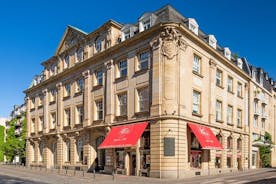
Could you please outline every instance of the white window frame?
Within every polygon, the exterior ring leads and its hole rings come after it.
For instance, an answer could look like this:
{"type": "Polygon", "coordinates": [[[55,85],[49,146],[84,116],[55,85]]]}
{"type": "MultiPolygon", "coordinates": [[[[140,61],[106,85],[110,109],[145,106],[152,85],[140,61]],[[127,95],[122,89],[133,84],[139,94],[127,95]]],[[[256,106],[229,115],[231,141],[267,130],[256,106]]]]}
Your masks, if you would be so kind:
{"type": "Polygon", "coordinates": [[[76,83],[76,93],[82,92],[84,88],[84,82],[83,78],[81,78],[77,80],[76,83]]]}
{"type": "Polygon", "coordinates": [[[84,119],[84,110],[83,105],[80,105],[76,106],[76,118],[75,116],[76,120],[76,124],[82,124],[84,119]]]}
{"type": "Polygon", "coordinates": [[[118,78],[122,77],[126,77],[128,72],[127,66],[128,68],[127,60],[122,60],[117,63],[118,71],[118,78]]]}
{"type": "Polygon", "coordinates": [[[237,85],[237,95],[240,97],[242,97],[243,93],[242,87],[242,83],[238,82],[237,85]]]}
{"type": "Polygon", "coordinates": [[[242,110],[241,109],[237,109],[237,127],[242,127],[242,110]]]}
{"type": "Polygon", "coordinates": [[[138,60],[138,70],[141,70],[148,69],[149,63],[150,54],[149,51],[144,51],[146,52],[139,53],[138,60]]]}
{"type": "Polygon", "coordinates": [[[98,85],[102,85],[103,83],[103,72],[101,68],[100,70],[96,70],[95,73],[96,82],[95,86],[98,85]]]}
{"type": "Polygon", "coordinates": [[[193,93],[192,100],[193,98],[192,103],[193,101],[192,106],[192,113],[195,114],[200,114],[201,112],[201,92],[194,90],[193,89],[193,93]]]}
{"type": "Polygon", "coordinates": [[[71,84],[70,83],[66,83],[64,86],[64,97],[68,97],[71,96],[71,84]]]}
{"type": "Polygon", "coordinates": [[[199,55],[194,54],[193,61],[193,72],[199,74],[201,74],[201,57],[197,56],[199,55]]]}
{"type": "Polygon", "coordinates": [[[98,100],[95,102],[96,110],[96,120],[103,120],[104,119],[103,106],[103,100],[98,100]]]}
{"type": "Polygon", "coordinates": [[[229,125],[233,125],[233,106],[229,105],[227,107],[227,124],[229,125]]]}
{"type": "Polygon", "coordinates": [[[222,81],[223,79],[223,72],[219,69],[217,69],[216,72],[216,85],[220,87],[222,87],[223,83],[222,81]]]}
{"type": "Polygon", "coordinates": [[[70,126],[71,124],[71,108],[66,108],[64,111],[64,126],[70,126]]]}
{"type": "Polygon", "coordinates": [[[222,101],[218,100],[216,100],[216,121],[222,121],[222,101]]]}
{"type": "Polygon", "coordinates": [[[137,89],[137,103],[138,107],[137,108],[137,112],[149,112],[149,87],[142,87],[144,88],[137,89]]]}
{"type": "Polygon", "coordinates": [[[229,76],[228,75],[227,84],[227,88],[228,92],[233,92],[233,77],[229,76]]]}
{"type": "Polygon", "coordinates": [[[128,103],[127,96],[127,92],[123,92],[125,93],[121,93],[117,95],[117,115],[120,116],[126,116],[127,114],[127,101],[128,103]]]}

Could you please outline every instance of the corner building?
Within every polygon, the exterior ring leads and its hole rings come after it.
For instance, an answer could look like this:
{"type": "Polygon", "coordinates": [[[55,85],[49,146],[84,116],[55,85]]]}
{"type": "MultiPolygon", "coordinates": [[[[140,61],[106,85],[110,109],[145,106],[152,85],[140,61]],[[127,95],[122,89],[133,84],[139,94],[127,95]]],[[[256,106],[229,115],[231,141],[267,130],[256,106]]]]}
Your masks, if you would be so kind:
{"type": "Polygon", "coordinates": [[[181,178],[190,176],[222,173],[248,169],[251,158],[249,142],[251,136],[248,110],[251,73],[247,60],[233,57],[229,48],[224,48],[218,45],[214,35],[207,35],[201,31],[195,19],[184,17],[170,6],[166,6],[152,13],[146,13],[141,16],[136,24],[127,24],[123,25],[111,20],[89,34],[71,26],[67,28],[54,55],[42,64],[44,68],[43,72],[34,79],[31,86],[26,90],[27,118],[27,166],[38,167],[95,170],[102,170],[110,174],[114,169],[118,174],[145,176],[164,178],[181,178]]]}

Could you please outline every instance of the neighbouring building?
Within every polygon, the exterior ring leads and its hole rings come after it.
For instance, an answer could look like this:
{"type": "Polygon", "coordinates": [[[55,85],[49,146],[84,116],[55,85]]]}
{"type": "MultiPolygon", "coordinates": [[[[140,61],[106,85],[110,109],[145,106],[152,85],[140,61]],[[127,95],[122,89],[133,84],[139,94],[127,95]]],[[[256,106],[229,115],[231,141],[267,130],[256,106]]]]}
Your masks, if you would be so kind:
{"type": "Polygon", "coordinates": [[[265,131],[271,132],[275,141],[275,81],[268,77],[262,77],[265,86],[259,85],[259,78],[255,81],[252,75],[253,67],[243,58],[234,57],[229,48],[220,46],[214,35],[203,33],[195,19],[184,17],[171,6],[166,6],[156,11],[144,13],[135,24],[121,24],[111,20],[105,23],[101,27],[90,33],[85,32],[72,26],[68,26],[53,56],[42,63],[44,71],[35,77],[30,87],[26,90],[27,122],[27,165],[35,167],[100,170],[111,173],[114,169],[117,173],[129,175],[142,175],[163,178],[179,178],[198,175],[214,174],[244,170],[255,167],[252,161],[256,148],[252,137],[256,131],[261,137],[265,131]],[[252,128],[252,122],[254,117],[253,102],[255,102],[254,91],[259,89],[268,100],[259,102],[258,106],[265,105],[264,113],[258,121],[265,119],[265,127],[262,132],[257,131],[263,127],[252,128]]]}

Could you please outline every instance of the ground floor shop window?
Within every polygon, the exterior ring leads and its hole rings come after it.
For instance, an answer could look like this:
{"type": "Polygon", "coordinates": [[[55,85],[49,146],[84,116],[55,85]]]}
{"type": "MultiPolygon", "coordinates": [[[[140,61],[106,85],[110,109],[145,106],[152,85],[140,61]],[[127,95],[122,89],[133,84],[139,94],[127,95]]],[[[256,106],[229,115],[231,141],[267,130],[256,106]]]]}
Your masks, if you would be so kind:
{"type": "Polygon", "coordinates": [[[256,167],[254,166],[256,166],[256,162],[257,156],[256,158],[257,152],[253,152],[252,155],[252,166],[256,167]]]}
{"type": "Polygon", "coordinates": [[[96,163],[96,168],[94,169],[98,170],[102,170],[104,169],[106,156],[105,155],[105,149],[98,149],[98,148],[102,142],[103,142],[104,138],[105,137],[101,136],[96,139],[97,157],[95,161],[96,163]]]}
{"type": "Polygon", "coordinates": [[[202,158],[202,150],[200,145],[196,137],[192,132],[191,135],[191,143],[190,160],[190,167],[195,168],[201,168],[202,158]]]}
{"type": "Polygon", "coordinates": [[[215,168],[221,168],[221,155],[217,155],[215,161],[215,168]]]}
{"type": "Polygon", "coordinates": [[[125,167],[124,154],[125,156],[124,152],[124,149],[116,149],[116,163],[117,169],[124,169],[125,167]]]}
{"type": "Polygon", "coordinates": [[[230,168],[232,167],[232,157],[228,156],[227,159],[227,167],[230,168]]]}

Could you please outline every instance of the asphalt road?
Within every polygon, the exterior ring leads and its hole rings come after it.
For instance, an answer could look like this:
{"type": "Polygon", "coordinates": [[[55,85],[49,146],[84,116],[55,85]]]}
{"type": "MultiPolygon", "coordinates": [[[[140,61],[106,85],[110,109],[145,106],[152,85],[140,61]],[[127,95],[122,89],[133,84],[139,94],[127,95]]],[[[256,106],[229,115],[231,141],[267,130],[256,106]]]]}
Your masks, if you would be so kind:
{"type": "Polygon", "coordinates": [[[0,184],[44,184],[46,183],[32,181],[19,178],[13,177],[15,176],[11,176],[1,175],[0,173],[0,184]]]}
{"type": "Polygon", "coordinates": [[[99,184],[276,184],[276,169],[265,169],[251,170],[243,172],[237,172],[217,175],[209,176],[202,176],[198,177],[174,180],[166,179],[161,179],[142,177],[132,177],[121,175],[116,175],[115,180],[112,180],[112,176],[109,175],[97,174],[95,179],[90,175],[85,177],[79,176],[69,176],[55,173],[47,172],[36,170],[32,170],[25,168],[17,168],[9,166],[0,166],[0,184],[43,184],[47,183],[54,184],[84,184],[88,183],[99,184]]]}

